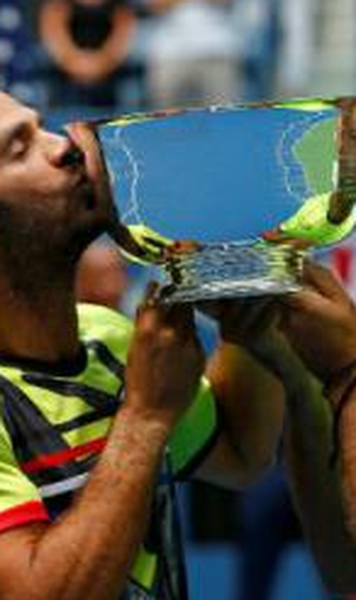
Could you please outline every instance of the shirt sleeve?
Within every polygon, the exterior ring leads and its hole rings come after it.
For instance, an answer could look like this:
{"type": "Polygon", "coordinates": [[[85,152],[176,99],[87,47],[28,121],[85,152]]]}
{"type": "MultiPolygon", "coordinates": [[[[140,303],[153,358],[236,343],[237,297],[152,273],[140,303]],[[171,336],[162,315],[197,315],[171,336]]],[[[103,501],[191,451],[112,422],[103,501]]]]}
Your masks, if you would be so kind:
{"type": "Polygon", "coordinates": [[[18,526],[40,521],[49,521],[49,516],[37,488],[20,469],[13,451],[11,441],[3,422],[0,422],[0,533],[18,526]]]}
{"type": "Polygon", "coordinates": [[[188,409],[173,431],[169,441],[169,450],[171,466],[173,471],[174,477],[178,479],[183,479],[190,475],[198,466],[203,460],[214,444],[220,431],[218,415],[216,403],[208,380],[203,377],[194,402],[188,409]]]}

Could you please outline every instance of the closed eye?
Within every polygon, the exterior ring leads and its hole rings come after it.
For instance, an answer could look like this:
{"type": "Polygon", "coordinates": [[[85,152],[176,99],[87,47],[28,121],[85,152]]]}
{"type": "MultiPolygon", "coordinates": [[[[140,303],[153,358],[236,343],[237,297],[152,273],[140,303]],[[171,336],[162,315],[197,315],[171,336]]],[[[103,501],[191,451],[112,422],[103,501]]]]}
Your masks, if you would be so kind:
{"type": "Polygon", "coordinates": [[[41,126],[40,118],[37,113],[31,110],[25,110],[23,118],[19,120],[2,127],[0,138],[0,159],[9,160],[17,160],[23,158],[30,148],[34,137],[41,126]]]}
{"type": "Polygon", "coordinates": [[[28,136],[15,137],[12,141],[11,141],[8,154],[10,159],[17,160],[24,158],[29,148],[29,141],[28,136]]]}

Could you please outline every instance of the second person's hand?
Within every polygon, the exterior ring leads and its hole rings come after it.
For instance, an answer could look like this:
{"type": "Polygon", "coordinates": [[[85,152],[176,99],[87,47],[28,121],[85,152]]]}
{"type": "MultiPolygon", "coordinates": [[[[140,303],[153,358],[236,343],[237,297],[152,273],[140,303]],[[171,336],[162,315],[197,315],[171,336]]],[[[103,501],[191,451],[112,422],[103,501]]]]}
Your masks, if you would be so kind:
{"type": "Polygon", "coordinates": [[[304,278],[305,288],[301,291],[284,297],[280,302],[282,310],[282,329],[309,369],[323,381],[327,380],[334,374],[356,361],[356,307],[352,300],[333,274],[327,269],[315,263],[306,263],[304,271],[304,278]]]}

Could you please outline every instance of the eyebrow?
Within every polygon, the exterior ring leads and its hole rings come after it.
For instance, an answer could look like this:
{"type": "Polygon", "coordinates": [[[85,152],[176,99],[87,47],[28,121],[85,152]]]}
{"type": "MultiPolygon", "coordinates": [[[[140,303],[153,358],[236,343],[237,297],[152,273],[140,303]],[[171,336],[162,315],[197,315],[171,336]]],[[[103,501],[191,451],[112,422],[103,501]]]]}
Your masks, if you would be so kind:
{"type": "Polygon", "coordinates": [[[21,136],[28,131],[29,125],[34,124],[41,127],[42,123],[42,120],[39,114],[35,110],[28,109],[26,112],[27,116],[25,118],[25,114],[22,118],[17,119],[13,122],[0,128],[0,157],[5,155],[13,140],[21,136]]]}

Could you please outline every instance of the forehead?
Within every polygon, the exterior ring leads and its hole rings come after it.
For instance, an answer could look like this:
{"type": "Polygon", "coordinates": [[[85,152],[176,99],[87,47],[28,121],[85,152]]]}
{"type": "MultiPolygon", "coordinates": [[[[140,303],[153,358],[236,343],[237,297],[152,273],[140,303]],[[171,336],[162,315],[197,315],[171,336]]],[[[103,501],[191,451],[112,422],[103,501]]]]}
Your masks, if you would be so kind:
{"type": "Polygon", "coordinates": [[[17,120],[18,118],[22,118],[33,111],[30,108],[22,104],[11,96],[3,92],[0,92],[0,128],[4,125],[9,124],[9,122],[17,120]]]}
{"type": "Polygon", "coordinates": [[[26,106],[7,94],[0,91],[0,154],[8,142],[15,133],[21,131],[23,127],[27,127],[30,123],[39,122],[39,118],[37,112],[26,106]]]}
{"type": "Polygon", "coordinates": [[[21,104],[16,99],[9,95],[3,92],[0,92],[0,117],[4,116],[2,111],[12,111],[21,110],[21,108],[25,108],[25,106],[21,104]]]}

